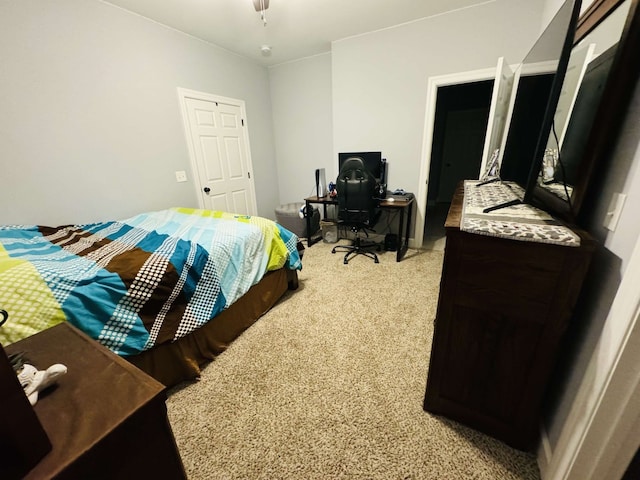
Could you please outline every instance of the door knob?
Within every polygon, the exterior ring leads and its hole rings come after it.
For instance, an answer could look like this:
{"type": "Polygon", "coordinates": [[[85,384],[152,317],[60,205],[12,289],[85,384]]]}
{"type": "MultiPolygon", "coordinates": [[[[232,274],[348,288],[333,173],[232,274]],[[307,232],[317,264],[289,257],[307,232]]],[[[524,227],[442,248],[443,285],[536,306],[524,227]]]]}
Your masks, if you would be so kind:
{"type": "Polygon", "coordinates": [[[211,189],[208,187],[204,187],[203,191],[206,193],[210,193],[211,189]]]}

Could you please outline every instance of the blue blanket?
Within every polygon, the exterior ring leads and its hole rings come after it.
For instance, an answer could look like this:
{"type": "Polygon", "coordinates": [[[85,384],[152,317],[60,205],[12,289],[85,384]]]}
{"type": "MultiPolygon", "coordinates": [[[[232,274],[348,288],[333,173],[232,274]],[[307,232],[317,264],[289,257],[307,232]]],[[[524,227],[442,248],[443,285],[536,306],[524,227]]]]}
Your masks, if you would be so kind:
{"type": "Polygon", "coordinates": [[[68,321],[119,355],[135,355],[156,345],[181,338],[213,318],[243,295],[269,271],[281,268],[301,269],[296,235],[274,222],[260,217],[234,215],[222,212],[191,209],[172,209],[163,211],[141,214],[125,220],[63,227],[24,226],[0,227],[0,307],[9,312],[9,320],[0,330],[0,343],[7,345],[63,321],[68,321]]]}

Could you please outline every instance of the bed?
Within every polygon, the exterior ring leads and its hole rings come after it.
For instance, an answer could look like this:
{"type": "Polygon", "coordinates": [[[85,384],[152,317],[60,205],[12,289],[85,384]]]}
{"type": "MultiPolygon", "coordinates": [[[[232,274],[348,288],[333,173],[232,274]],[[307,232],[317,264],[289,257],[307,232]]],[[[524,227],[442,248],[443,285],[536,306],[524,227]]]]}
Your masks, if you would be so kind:
{"type": "Polygon", "coordinates": [[[287,290],[297,288],[297,272],[301,267],[301,245],[296,235],[273,221],[261,217],[236,215],[224,212],[182,208],[143,213],[124,220],[54,227],[34,226],[0,226],[0,308],[9,311],[9,319],[0,329],[0,344],[7,345],[65,321],[132,363],[167,386],[198,377],[202,366],[227,348],[231,342],[279,300],[287,290]]]}

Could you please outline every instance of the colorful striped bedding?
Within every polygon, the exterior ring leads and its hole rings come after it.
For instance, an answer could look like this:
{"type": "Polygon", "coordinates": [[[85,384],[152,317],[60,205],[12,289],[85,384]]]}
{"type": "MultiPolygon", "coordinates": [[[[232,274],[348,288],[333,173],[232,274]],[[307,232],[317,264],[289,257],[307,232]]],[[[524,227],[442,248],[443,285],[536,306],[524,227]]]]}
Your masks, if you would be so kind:
{"type": "Polygon", "coordinates": [[[178,208],[141,214],[125,220],[82,225],[56,227],[30,226],[0,226],[0,308],[9,311],[9,320],[0,329],[0,343],[6,345],[67,320],[117,354],[124,356],[134,355],[160,344],[181,338],[210,320],[244,294],[269,271],[281,268],[301,269],[301,261],[297,250],[298,236],[270,220],[253,216],[242,216],[216,211],[178,208]]]}

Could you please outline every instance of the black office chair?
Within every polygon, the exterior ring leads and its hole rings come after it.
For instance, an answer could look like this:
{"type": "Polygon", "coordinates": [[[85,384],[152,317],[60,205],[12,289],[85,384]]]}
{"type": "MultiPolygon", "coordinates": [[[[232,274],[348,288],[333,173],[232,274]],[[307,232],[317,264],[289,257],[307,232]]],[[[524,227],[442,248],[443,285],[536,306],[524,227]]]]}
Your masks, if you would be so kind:
{"type": "Polygon", "coordinates": [[[380,215],[379,200],[376,196],[377,181],[370,171],[366,169],[363,159],[359,157],[352,157],[345,160],[338,175],[336,184],[338,203],[338,226],[343,225],[350,228],[355,235],[354,245],[338,245],[332,249],[332,254],[338,251],[345,252],[344,261],[345,265],[352,258],[358,255],[364,255],[379,263],[378,257],[372,249],[380,250],[380,246],[371,242],[365,242],[360,238],[360,233],[364,233],[368,238],[368,231],[372,231],[380,215]]]}

